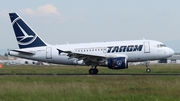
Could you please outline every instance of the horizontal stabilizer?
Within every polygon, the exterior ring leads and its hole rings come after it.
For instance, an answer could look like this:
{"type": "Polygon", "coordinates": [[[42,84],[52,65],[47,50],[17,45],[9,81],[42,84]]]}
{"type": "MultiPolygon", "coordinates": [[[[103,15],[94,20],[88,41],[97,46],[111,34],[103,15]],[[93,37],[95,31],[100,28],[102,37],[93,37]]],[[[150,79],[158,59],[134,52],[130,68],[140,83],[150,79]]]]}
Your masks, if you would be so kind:
{"type": "Polygon", "coordinates": [[[34,52],[30,52],[19,50],[9,50],[12,51],[24,54],[30,55],[34,55],[36,53],[34,52]]]}

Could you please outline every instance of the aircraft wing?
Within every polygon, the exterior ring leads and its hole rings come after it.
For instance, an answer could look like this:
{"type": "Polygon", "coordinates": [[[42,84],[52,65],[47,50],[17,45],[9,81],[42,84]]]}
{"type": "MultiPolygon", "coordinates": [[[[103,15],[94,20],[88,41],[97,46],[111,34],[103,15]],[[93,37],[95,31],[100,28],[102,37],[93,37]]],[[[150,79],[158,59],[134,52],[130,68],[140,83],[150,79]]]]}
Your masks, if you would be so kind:
{"type": "Polygon", "coordinates": [[[94,54],[80,53],[68,51],[63,51],[59,49],[57,49],[59,52],[59,54],[63,52],[63,53],[67,53],[67,57],[68,55],[70,60],[72,58],[77,58],[79,60],[83,60],[83,61],[86,65],[97,64],[98,64],[103,61],[107,58],[107,56],[102,54],[103,55],[99,54],[94,54]]]}

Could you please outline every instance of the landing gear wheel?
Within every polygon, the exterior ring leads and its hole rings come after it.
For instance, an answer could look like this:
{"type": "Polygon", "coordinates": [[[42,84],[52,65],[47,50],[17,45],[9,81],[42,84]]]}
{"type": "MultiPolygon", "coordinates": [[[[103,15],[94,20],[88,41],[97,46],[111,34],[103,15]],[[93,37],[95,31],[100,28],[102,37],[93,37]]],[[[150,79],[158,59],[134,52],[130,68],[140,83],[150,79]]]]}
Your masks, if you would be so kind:
{"type": "Polygon", "coordinates": [[[146,70],[147,73],[150,73],[151,71],[150,67],[149,69],[148,67],[146,70]]]}
{"type": "Polygon", "coordinates": [[[98,73],[98,69],[90,69],[89,72],[89,74],[97,74],[98,73]]]}
{"type": "Polygon", "coordinates": [[[146,72],[149,73],[151,72],[151,69],[149,67],[149,62],[151,61],[147,61],[145,62],[146,68],[146,72]]]}
{"type": "Polygon", "coordinates": [[[98,74],[98,69],[94,69],[94,73],[97,74],[98,74]]]}
{"type": "Polygon", "coordinates": [[[94,70],[93,69],[89,69],[89,74],[94,74],[94,70]]]}

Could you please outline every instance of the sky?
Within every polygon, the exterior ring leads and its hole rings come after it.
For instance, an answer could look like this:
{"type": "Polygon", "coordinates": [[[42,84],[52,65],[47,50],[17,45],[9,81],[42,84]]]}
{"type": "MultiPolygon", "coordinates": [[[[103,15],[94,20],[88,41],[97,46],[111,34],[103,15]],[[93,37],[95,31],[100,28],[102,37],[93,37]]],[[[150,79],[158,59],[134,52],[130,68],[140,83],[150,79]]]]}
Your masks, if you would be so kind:
{"type": "Polygon", "coordinates": [[[8,13],[13,12],[18,13],[39,36],[46,42],[50,44],[57,44],[76,43],[98,42],[105,41],[110,41],[133,40],[146,39],[157,40],[163,42],[176,51],[174,52],[180,52],[180,47],[177,46],[180,41],[180,5],[180,0],[10,0],[0,0],[0,41],[0,50],[4,50],[18,48],[17,42],[9,18],[8,13]]]}

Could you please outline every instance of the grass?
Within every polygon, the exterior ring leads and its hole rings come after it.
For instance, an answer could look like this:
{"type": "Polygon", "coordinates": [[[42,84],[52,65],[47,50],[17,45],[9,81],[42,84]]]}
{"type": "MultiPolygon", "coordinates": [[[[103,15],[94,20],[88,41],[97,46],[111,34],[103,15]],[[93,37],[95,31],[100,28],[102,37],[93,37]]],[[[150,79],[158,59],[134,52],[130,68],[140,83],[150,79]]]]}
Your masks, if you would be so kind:
{"type": "MultiPolygon", "coordinates": [[[[25,76],[11,75],[9,76],[0,76],[0,101],[73,101],[71,100],[78,101],[170,101],[168,100],[175,101],[180,101],[180,76],[89,76],[91,75],[83,76],[55,76],[57,75],[51,76],[25,76]]],[[[61,67],[57,66],[50,66],[46,67],[40,66],[5,66],[0,69],[0,73],[11,73],[13,70],[15,74],[20,71],[23,73],[32,73],[30,72],[39,73],[77,73],[75,72],[82,73],[87,73],[89,68],[85,67],[73,67],[65,66],[61,67]]],[[[139,66],[133,66],[128,69],[124,70],[110,70],[106,68],[100,67],[99,69],[101,74],[102,73],[145,73],[145,67],[143,66],[137,67],[139,66]]],[[[156,65],[151,68],[153,73],[179,73],[179,65],[156,65]]]]}
{"type": "Polygon", "coordinates": [[[180,88],[179,86],[180,82],[180,77],[168,76],[169,77],[157,76],[159,77],[148,76],[142,77],[138,76],[126,77],[128,76],[123,77],[113,76],[114,77],[94,76],[77,77],[55,76],[6,76],[4,77],[0,77],[0,101],[33,101],[73,101],[71,100],[79,101],[83,100],[84,101],[115,101],[113,100],[120,101],[138,101],[142,100],[151,101],[176,101],[180,100],[179,94],[180,88]]]}

